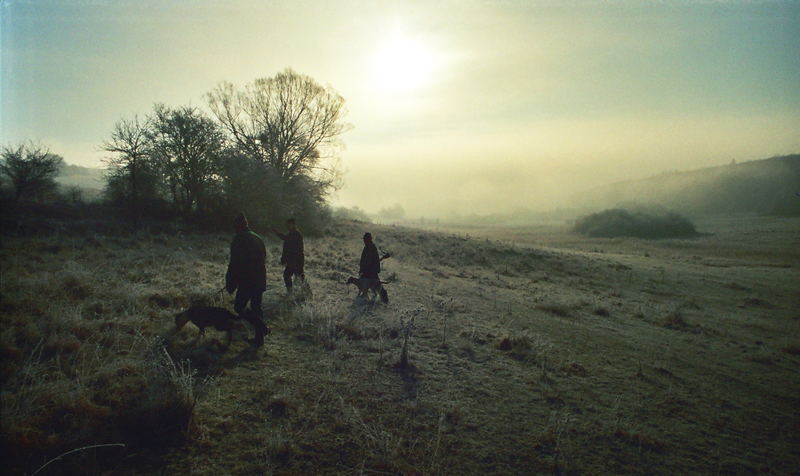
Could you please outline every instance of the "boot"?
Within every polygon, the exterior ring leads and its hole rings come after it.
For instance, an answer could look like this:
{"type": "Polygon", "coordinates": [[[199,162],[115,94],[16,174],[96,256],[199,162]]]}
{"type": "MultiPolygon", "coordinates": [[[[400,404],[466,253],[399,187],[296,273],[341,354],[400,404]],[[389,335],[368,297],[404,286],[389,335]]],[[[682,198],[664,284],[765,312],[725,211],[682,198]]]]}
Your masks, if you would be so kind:
{"type": "Polygon", "coordinates": [[[253,345],[257,347],[263,346],[264,340],[264,335],[267,329],[260,317],[259,317],[253,313],[245,313],[243,316],[253,327],[255,334],[253,339],[246,340],[253,345]]]}
{"type": "Polygon", "coordinates": [[[260,326],[256,328],[256,332],[255,336],[252,340],[251,343],[256,347],[262,347],[264,343],[264,328],[260,326]]]}

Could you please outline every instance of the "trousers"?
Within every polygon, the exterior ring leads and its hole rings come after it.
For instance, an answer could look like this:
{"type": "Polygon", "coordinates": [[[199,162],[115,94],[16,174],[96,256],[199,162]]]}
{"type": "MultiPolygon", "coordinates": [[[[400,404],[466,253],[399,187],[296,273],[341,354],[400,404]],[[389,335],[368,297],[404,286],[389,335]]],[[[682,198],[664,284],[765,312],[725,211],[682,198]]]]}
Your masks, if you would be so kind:
{"type": "Polygon", "coordinates": [[[301,281],[305,281],[305,276],[304,271],[302,267],[291,266],[287,265],[284,270],[283,275],[284,283],[287,288],[292,288],[293,284],[292,280],[292,276],[296,275],[300,277],[301,281]]]}
{"type": "Polygon", "coordinates": [[[262,303],[263,290],[256,290],[239,287],[236,294],[234,304],[234,309],[240,317],[253,326],[255,333],[254,341],[258,346],[263,345],[264,335],[267,329],[262,320],[263,316],[262,303]],[[250,312],[245,311],[249,302],[250,312]]]}

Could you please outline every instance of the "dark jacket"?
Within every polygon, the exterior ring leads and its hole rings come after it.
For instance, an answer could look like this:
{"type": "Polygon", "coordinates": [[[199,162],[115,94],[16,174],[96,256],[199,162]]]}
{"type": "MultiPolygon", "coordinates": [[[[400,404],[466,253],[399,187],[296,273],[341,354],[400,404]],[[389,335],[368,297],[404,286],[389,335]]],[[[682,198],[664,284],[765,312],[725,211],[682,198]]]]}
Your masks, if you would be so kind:
{"type": "Polygon", "coordinates": [[[362,277],[377,278],[380,271],[380,260],[377,248],[374,243],[369,243],[364,245],[360,261],[360,273],[362,277]]]}
{"type": "Polygon", "coordinates": [[[226,289],[231,293],[239,287],[253,291],[266,291],[266,251],[264,243],[260,236],[248,229],[237,233],[233,238],[230,249],[230,260],[226,275],[226,289]]]}
{"type": "Polygon", "coordinates": [[[281,263],[289,267],[302,269],[304,265],[304,246],[302,234],[299,231],[295,230],[287,233],[288,234],[276,233],[283,241],[283,248],[281,258],[281,263]]]}

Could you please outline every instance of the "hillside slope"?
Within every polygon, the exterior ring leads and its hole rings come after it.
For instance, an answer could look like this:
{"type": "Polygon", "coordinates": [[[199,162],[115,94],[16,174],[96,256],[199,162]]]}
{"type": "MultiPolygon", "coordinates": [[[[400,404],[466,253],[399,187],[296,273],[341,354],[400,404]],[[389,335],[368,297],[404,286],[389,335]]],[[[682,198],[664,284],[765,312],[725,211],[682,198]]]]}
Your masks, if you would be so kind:
{"type": "Polygon", "coordinates": [[[95,198],[99,196],[105,185],[105,175],[108,170],[101,168],[96,168],[84,167],[76,165],[64,164],[60,169],[55,181],[60,185],[66,187],[77,187],[84,190],[88,198],[95,198]]]}
{"type": "Polygon", "coordinates": [[[739,214],[780,215],[800,216],[800,199],[794,194],[800,191],[800,155],[791,155],[682,172],[668,172],[647,179],[621,182],[595,188],[573,198],[577,207],[603,208],[634,204],[663,207],[690,215],[739,214]]]}

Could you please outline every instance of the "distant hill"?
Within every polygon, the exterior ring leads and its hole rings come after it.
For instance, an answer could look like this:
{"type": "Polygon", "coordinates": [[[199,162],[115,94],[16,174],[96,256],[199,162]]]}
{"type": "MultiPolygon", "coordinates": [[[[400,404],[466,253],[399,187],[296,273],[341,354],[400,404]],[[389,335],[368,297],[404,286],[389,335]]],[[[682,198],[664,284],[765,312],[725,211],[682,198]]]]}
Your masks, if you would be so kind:
{"type": "Polygon", "coordinates": [[[796,194],[800,189],[800,155],[789,155],[682,172],[667,172],[646,179],[620,182],[591,189],[574,200],[574,206],[593,209],[640,206],[665,208],[689,215],[737,214],[785,215],[800,216],[800,198],[796,194]]]}
{"type": "Polygon", "coordinates": [[[56,178],[57,183],[64,187],[77,187],[85,191],[89,197],[99,196],[105,185],[105,177],[107,170],[103,168],[94,168],[65,164],[60,169],[59,174],[56,178]]]}

